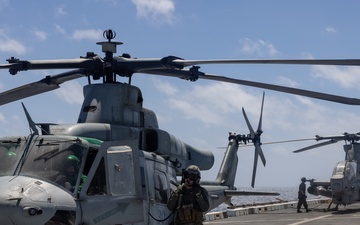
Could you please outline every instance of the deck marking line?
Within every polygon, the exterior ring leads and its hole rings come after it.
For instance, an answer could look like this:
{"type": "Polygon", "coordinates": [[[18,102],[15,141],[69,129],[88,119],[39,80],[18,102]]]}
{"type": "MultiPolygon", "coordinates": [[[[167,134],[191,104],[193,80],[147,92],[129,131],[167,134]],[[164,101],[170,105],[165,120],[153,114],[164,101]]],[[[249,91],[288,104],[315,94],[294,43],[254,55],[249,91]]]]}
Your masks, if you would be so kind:
{"type": "Polygon", "coordinates": [[[306,223],[320,219],[325,218],[330,216],[332,215],[326,215],[318,217],[317,217],[310,219],[306,219],[302,221],[294,223],[288,224],[289,225],[298,225],[306,223]]]}

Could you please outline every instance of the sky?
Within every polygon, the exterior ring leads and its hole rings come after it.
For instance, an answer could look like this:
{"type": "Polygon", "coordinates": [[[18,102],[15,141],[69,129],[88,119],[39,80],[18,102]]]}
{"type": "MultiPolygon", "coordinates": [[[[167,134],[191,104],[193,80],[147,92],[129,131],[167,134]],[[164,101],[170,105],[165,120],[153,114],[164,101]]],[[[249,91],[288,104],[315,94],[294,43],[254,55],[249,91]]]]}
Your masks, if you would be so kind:
{"type": "MultiPolygon", "coordinates": [[[[170,55],[188,59],[343,59],[358,58],[360,50],[359,1],[301,1],[215,0],[211,1],[199,0],[189,1],[169,0],[101,0],[53,1],[21,1],[0,0],[0,65],[13,56],[22,60],[53,59],[69,59],[78,58],[92,52],[102,55],[100,46],[94,43],[104,41],[102,34],[105,29],[116,30],[116,40],[125,43],[118,47],[116,54],[129,53],[131,57],[146,58],[159,58],[170,55]]],[[[250,87],[213,81],[200,80],[193,82],[159,76],[139,74],[132,77],[132,84],[141,88],[144,100],[143,106],[154,111],[158,115],[159,127],[189,144],[201,149],[206,149],[214,153],[215,163],[212,169],[202,172],[202,179],[211,180],[216,177],[228,140],[228,132],[243,134],[249,133],[241,110],[243,106],[255,130],[258,125],[262,94],[265,90],[265,98],[262,128],[262,148],[267,161],[265,168],[259,162],[255,187],[296,187],[300,182],[300,178],[329,179],[336,163],[344,159],[343,142],[297,154],[292,151],[318,142],[312,141],[265,145],[269,142],[308,138],[313,138],[317,135],[325,136],[359,132],[360,119],[359,106],[351,106],[250,87]]],[[[289,65],[218,65],[201,65],[201,71],[228,77],[293,87],[350,97],[359,98],[360,67],[289,65]]],[[[87,82],[86,78],[63,83],[60,89],[0,106],[0,136],[27,135],[30,131],[21,105],[22,101],[35,122],[76,123],[83,99],[82,88],[87,82]]],[[[23,71],[14,76],[10,75],[6,69],[0,72],[0,92],[4,91],[62,72],[58,70],[34,71],[23,71]]],[[[235,186],[250,188],[254,148],[245,146],[238,151],[239,162],[235,186]]]]}

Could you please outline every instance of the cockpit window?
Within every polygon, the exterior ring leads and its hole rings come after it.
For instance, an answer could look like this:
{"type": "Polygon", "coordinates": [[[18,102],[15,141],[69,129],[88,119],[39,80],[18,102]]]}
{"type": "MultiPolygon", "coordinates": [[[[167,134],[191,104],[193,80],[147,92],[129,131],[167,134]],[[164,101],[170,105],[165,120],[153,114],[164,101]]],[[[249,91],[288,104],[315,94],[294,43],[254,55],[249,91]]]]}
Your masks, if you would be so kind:
{"type": "Polygon", "coordinates": [[[340,161],[342,162],[338,162],[338,163],[334,169],[333,170],[333,174],[331,175],[344,175],[346,161],[340,161]]]}
{"type": "Polygon", "coordinates": [[[22,153],[24,145],[24,141],[14,139],[15,140],[4,140],[0,141],[0,161],[1,159],[0,168],[0,175],[14,175],[15,170],[22,155],[22,153]]]}
{"type": "Polygon", "coordinates": [[[358,162],[347,162],[346,164],[345,173],[344,175],[346,176],[348,180],[352,180],[356,179],[357,163],[358,162]]]}
{"type": "Polygon", "coordinates": [[[83,182],[84,178],[83,174],[80,175],[80,170],[82,167],[83,154],[85,154],[86,147],[80,143],[69,140],[70,141],[56,142],[47,142],[45,141],[33,144],[20,171],[20,175],[35,177],[52,181],[63,186],[72,192],[77,191],[76,185],[79,183],[83,182]]]}

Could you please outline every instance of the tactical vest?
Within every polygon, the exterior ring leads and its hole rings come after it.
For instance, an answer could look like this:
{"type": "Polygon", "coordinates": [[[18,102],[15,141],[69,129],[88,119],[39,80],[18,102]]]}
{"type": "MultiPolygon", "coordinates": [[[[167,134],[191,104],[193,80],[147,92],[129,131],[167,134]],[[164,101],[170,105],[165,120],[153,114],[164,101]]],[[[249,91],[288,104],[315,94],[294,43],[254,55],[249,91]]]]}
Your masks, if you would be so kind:
{"type": "Polygon", "coordinates": [[[176,225],[184,224],[188,224],[201,225],[203,224],[203,213],[201,212],[196,211],[194,208],[180,208],[182,209],[178,209],[176,217],[176,222],[175,220],[176,225]]]}
{"type": "Polygon", "coordinates": [[[182,194],[182,203],[178,209],[177,210],[175,217],[175,223],[176,225],[181,224],[187,224],[202,225],[203,223],[203,213],[195,209],[194,206],[196,196],[192,195],[192,193],[182,194]]]}

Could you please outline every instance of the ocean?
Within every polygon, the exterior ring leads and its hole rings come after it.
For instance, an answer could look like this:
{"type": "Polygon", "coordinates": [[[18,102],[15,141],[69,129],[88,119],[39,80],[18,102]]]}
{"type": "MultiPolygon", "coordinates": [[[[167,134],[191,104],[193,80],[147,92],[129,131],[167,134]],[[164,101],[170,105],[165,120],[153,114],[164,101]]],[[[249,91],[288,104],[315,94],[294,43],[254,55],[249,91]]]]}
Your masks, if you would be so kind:
{"type": "MultiPolygon", "coordinates": [[[[298,199],[298,187],[274,187],[244,188],[238,187],[237,190],[242,191],[247,191],[270,192],[275,192],[281,194],[277,196],[236,196],[232,197],[232,203],[237,206],[248,205],[252,205],[256,204],[276,202],[285,201],[297,201],[298,199]]],[[[226,210],[228,206],[227,204],[221,204],[216,208],[210,211],[215,212],[222,211],[226,211],[226,210]]],[[[311,195],[307,193],[307,199],[327,199],[326,197],[318,196],[311,195]]]]}

